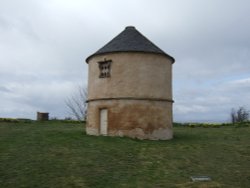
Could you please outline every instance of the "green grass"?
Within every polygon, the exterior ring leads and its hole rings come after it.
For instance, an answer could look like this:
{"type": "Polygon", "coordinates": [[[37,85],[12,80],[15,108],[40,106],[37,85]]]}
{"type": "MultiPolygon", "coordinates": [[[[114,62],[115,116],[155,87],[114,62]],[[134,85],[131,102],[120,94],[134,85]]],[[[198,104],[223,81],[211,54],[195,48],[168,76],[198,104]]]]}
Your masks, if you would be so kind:
{"type": "Polygon", "coordinates": [[[0,122],[0,187],[6,188],[11,187],[29,187],[33,188],[42,187],[51,187],[55,188],[72,187],[105,187],[109,188],[118,187],[140,187],[144,188],[161,187],[228,187],[236,188],[241,187],[249,187],[250,183],[250,126],[238,127],[232,126],[216,128],[204,128],[200,127],[194,128],[178,126],[174,128],[175,138],[170,141],[143,141],[126,138],[98,137],[85,135],[83,124],[57,122],[53,122],[28,122],[24,123],[8,122],[0,122]],[[206,175],[211,176],[212,182],[191,182],[190,177],[194,175],[206,175]]]}

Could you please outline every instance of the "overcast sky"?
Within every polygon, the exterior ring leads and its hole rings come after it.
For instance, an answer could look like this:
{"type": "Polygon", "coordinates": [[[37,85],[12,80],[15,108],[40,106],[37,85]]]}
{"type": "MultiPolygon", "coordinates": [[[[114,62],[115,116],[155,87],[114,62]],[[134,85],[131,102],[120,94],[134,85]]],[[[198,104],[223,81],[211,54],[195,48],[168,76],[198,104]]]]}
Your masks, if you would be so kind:
{"type": "Polygon", "coordinates": [[[49,112],[51,117],[63,118],[69,115],[64,100],[73,93],[79,85],[87,86],[87,66],[85,58],[95,52],[122,31],[127,25],[133,25],[150,40],[167,53],[176,59],[173,69],[174,121],[219,122],[229,121],[229,114],[232,107],[237,108],[241,105],[250,110],[250,1],[246,0],[181,0],[64,0],[0,0],[0,117],[29,118],[35,119],[37,111],[49,112]]]}

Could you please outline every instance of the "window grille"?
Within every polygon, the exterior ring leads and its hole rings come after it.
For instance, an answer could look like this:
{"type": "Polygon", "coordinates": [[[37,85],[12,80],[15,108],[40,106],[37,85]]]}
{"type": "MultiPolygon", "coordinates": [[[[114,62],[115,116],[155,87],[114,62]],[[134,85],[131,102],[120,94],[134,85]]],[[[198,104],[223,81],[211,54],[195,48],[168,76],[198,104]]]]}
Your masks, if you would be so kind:
{"type": "Polygon", "coordinates": [[[111,64],[112,60],[108,60],[104,59],[104,61],[102,61],[98,62],[99,66],[100,74],[99,73],[99,78],[106,78],[111,76],[110,72],[111,73],[110,69],[111,71],[111,64]]]}

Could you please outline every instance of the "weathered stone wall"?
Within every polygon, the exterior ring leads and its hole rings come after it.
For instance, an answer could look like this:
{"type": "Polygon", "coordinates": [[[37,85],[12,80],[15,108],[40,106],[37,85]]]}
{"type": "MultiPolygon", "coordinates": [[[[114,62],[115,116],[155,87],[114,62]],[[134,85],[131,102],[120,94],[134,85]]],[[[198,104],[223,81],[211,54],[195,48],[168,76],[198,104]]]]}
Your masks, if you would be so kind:
{"type": "Polygon", "coordinates": [[[100,110],[104,108],[108,109],[108,136],[126,136],[134,138],[145,139],[157,140],[159,139],[164,140],[171,139],[173,135],[172,130],[172,103],[163,101],[137,100],[102,100],[98,101],[93,101],[89,103],[88,107],[87,134],[94,135],[100,135],[100,110]]]}
{"type": "Polygon", "coordinates": [[[113,54],[100,55],[90,59],[89,64],[89,74],[88,95],[89,99],[107,98],[120,97],[133,97],[167,99],[172,99],[172,65],[171,60],[162,55],[145,53],[111,53],[113,54]],[[99,78],[99,72],[98,61],[102,61],[106,58],[107,60],[112,59],[111,68],[111,76],[108,78],[99,78]]]}
{"type": "Polygon", "coordinates": [[[150,139],[155,140],[160,139],[164,140],[172,138],[172,64],[171,60],[165,56],[160,54],[121,52],[95,56],[89,60],[88,95],[89,105],[88,103],[87,126],[86,128],[87,134],[96,135],[100,135],[100,110],[104,108],[108,109],[108,136],[127,136],[142,139],[150,139]],[[107,78],[99,78],[100,71],[97,62],[105,60],[112,60],[111,67],[111,76],[107,78]]]}

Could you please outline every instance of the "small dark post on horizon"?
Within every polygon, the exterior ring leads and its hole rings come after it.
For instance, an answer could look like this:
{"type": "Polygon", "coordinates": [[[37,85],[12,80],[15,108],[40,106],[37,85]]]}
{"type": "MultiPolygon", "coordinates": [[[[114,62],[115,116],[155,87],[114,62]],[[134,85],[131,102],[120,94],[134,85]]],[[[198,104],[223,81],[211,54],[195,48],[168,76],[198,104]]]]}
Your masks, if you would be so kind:
{"type": "Polygon", "coordinates": [[[37,121],[48,121],[49,119],[49,113],[45,112],[37,112],[37,121]]]}

